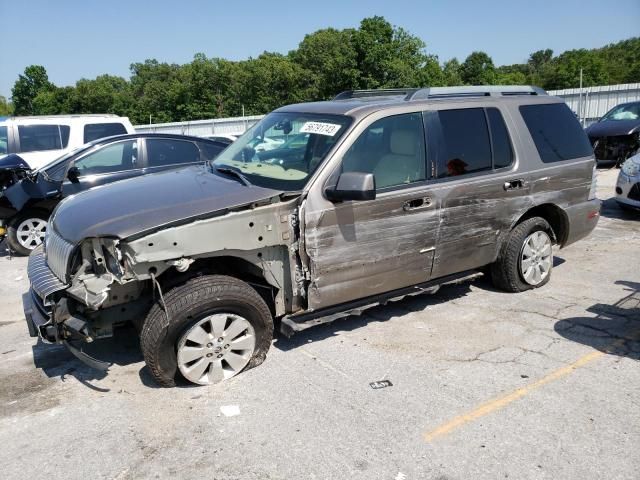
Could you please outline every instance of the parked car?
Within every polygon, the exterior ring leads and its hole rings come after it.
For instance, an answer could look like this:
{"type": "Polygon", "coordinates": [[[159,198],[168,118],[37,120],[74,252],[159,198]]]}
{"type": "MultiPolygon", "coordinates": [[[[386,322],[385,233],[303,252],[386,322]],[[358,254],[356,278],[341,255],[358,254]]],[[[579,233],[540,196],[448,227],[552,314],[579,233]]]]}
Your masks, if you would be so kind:
{"type": "Polygon", "coordinates": [[[624,163],[619,173],[615,190],[616,194],[616,200],[623,209],[635,210],[640,212],[640,153],[627,159],[624,163]]]}
{"type": "Polygon", "coordinates": [[[0,120],[0,157],[9,154],[18,154],[33,169],[39,168],[67,153],[91,141],[110,136],[135,132],[128,118],[105,114],[97,115],[64,115],[21,117],[11,117],[0,120]]]}
{"type": "Polygon", "coordinates": [[[612,109],[596,123],[588,127],[586,131],[593,146],[597,162],[613,162],[619,167],[626,159],[634,155],[640,148],[640,102],[631,102],[618,105],[612,109]]]}
{"type": "Polygon", "coordinates": [[[271,344],[275,318],[286,336],[358,311],[366,307],[434,289],[438,285],[463,279],[488,266],[495,286],[513,293],[547,285],[553,269],[553,245],[561,249],[587,236],[596,227],[601,203],[595,197],[595,160],[586,134],[564,101],[532,86],[484,86],[383,91],[345,92],[332,101],[290,105],[270,113],[218,156],[209,169],[191,168],[141,177],[84,192],[64,200],[54,213],[44,246],[31,254],[28,267],[31,291],[23,297],[30,334],[69,345],[72,352],[94,366],[102,365],[79,350],[78,343],[108,337],[119,323],[130,321],[139,326],[142,352],[152,375],[161,386],[173,386],[180,377],[196,384],[216,383],[262,363],[271,344]],[[258,152],[254,147],[266,139],[306,133],[306,147],[258,152]]]}
{"type": "Polygon", "coordinates": [[[201,138],[162,134],[127,134],[93,141],[63,156],[41,169],[31,170],[21,156],[9,155],[0,161],[0,237],[5,234],[9,247],[18,254],[27,255],[42,242],[45,236],[49,217],[57,204],[64,198],[96,186],[142,175],[209,161],[225,148],[226,144],[201,138]]]}
{"type": "Polygon", "coordinates": [[[227,144],[228,145],[234,142],[238,137],[238,135],[224,134],[217,134],[215,135],[210,135],[203,137],[205,138],[223,143],[227,144]]]}

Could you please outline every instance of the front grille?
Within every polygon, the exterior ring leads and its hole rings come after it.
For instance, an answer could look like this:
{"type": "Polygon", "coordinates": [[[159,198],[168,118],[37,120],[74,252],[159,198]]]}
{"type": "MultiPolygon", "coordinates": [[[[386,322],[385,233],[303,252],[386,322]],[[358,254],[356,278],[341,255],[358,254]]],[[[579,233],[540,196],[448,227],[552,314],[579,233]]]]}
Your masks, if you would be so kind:
{"type": "Polygon", "coordinates": [[[65,289],[67,285],[60,281],[57,276],[53,274],[47,264],[42,246],[38,246],[29,257],[27,270],[32,289],[36,292],[39,297],[44,300],[44,304],[47,304],[46,298],[54,292],[65,289]]]}
{"type": "Polygon", "coordinates": [[[51,270],[60,281],[66,282],[67,278],[67,267],[74,248],[74,245],[68,242],[59,235],[57,233],[53,228],[49,228],[45,240],[45,252],[46,262],[51,270]]]}
{"type": "Polygon", "coordinates": [[[637,201],[640,201],[640,183],[637,183],[633,185],[633,186],[630,190],[628,197],[629,199],[637,201]]]}

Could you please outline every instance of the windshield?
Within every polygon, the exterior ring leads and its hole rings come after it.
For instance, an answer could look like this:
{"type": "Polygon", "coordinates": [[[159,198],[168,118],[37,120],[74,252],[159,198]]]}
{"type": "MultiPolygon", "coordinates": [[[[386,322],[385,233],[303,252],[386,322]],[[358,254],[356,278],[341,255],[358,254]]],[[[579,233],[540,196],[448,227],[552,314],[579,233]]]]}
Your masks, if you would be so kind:
{"type": "Polygon", "coordinates": [[[640,118],[640,103],[631,103],[633,104],[620,105],[615,107],[602,117],[601,121],[610,120],[616,121],[617,120],[636,120],[640,118]]]}
{"type": "Polygon", "coordinates": [[[271,113],[264,118],[221,153],[212,164],[219,168],[225,167],[237,170],[251,183],[263,187],[289,191],[301,190],[309,178],[321,163],[330,149],[344,133],[351,122],[351,118],[344,116],[296,113],[271,113]]]}

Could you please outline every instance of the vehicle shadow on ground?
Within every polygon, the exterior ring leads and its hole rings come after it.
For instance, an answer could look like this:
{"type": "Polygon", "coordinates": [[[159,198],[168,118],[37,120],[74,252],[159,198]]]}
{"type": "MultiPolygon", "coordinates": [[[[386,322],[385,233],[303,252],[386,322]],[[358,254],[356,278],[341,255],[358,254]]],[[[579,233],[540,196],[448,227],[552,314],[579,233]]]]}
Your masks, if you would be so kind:
{"type": "MultiPolygon", "coordinates": [[[[108,376],[109,372],[92,368],[75,357],[65,346],[47,344],[39,340],[32,348],[35,367],[40,369],[50,378],[57,377],[64,381],[71,377],[89,388],[99,391],[108,391],[110,390],[93,385],[89,382],[103,379],[108,376]]],[[[116,365],[124,366],[142,361],[143,359],[139,344],[139,337],[134,327],[124,327],[115,331],[114,337],[83,345],[82,350],[92,357],[116,365]]]]}
{"type": "Polygon", "coordinates": [[[601,211],[600,214],[602,217],[614,219],[627,220],[631,220],[640,221],[640,210],[636,211],[628,210],[621,208],[617,201],[613,198],[609,198],[602,201],[601,211]]]}
{"type": "Polygon", "coordinates": [[[612,305],[602,304],[596,304],[588,308],[588,312],[595,313],[596,317],[576,317],[560,320],[554,326],[555,331],[566,339],[592,347],[604,353],[640,360],[640,283],[628,281],[617,281],[616,284],[624,286],[627,293],[622,299],[612,305]]]}
{"type": "Polygon", "coordinates": [[[275,326],[276,335],[273,346],[282,351],[288,351],[302,346],[310,342],[317,342],[335,336],[340,332],[351,331],[361,328],[373,322],[385,322],[394,317],[414,312],[423,311],[425,308],[461,298],[471,292],[471,286],[479,282],[481,277],[454,284],[442,286],[435,294],[426,293],[409,297],[382,305],[374,306],[364,310],[361,315],[352,315],[324,324],[317,325],[288,338],[279,332],[279,322],[275,326]]]}

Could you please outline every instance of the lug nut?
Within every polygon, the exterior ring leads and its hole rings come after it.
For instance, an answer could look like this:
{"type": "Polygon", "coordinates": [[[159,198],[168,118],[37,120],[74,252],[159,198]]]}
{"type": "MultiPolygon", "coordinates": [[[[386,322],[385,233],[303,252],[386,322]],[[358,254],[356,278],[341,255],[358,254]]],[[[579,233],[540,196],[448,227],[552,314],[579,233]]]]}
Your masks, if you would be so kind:
{"type": "Polygon", "coordinates": [[[213,354],[211,353],[207,353],[206,356],[207,357],[209,358],[213,356],[213,354]]]}
{"type": "Polygon", "coordinates": [[[212,343],[207,343],[206,346],[207,348],[211,348],[213,345],[212,343]]]}
{"type": "Polygon", "coordinates": [[[227,344],[224,346],[224,349],[228,349],[230,346],[231,345],[227,344]]]}
{"type": "Polygon", "coordinates": [[[218,338],[218,342],[223,342],[224,338],[223,340],[223,337],[219,337],[221,338],[218,338]]]}
{"type": "Polygon", "coordinates": [[[218,354],[217,357],[219,359],[223,357],[223,354],[218,354]]]}

